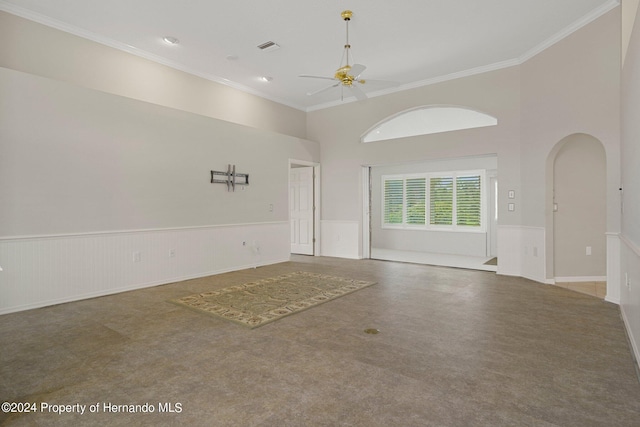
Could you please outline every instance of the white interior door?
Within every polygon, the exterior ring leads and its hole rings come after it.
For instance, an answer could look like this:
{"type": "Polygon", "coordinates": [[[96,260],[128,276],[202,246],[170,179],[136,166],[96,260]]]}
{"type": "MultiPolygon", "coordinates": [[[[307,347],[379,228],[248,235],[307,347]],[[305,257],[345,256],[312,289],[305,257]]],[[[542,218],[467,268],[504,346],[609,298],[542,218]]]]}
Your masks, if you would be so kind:
{"type": "Polygon", "coordinates": [[[313,255],[314,243],[314,186],[313,167],[296,167],[290,169],[290,211],[291,233],[291,253],[309,255],[313,255]]]}

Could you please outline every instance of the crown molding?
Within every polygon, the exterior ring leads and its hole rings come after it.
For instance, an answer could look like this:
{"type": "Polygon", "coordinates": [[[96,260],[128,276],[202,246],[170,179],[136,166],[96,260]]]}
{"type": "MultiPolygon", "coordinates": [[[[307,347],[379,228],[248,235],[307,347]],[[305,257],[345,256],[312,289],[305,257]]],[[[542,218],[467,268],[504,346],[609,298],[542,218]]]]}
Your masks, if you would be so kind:
{"type": "MultiPolygon", "coordinates": [[[[250,94],[305,112],[311,112],[358,101],[354,96],[338,100],[306,107],[269,95],[219,76],[212,74],[204,73],[158,55],[147,52],[126,44],[62,22],[32,11],[10,4],[4,0],[0,0],[0,10],[98,43],[169,67],[250,94]]],[[[373,98],[475,75],[506,68],[522,64],[620,5],[620,0],[610,0],[585,15],[554,35],[518,57],[499,62],[406,84],[393,88],[367,93],[368,98],[373,98]]]]}
{"type": "MultiPolygon", "coordinates": [[[[521,64],[518,60],[513,59],[466,70],[452,73],[402,85],[396,87],[367,93],[368,98],[373,98],[422,87],[470,76],[471,76],[510,67],[521,64]]],[[[342,101],[333,101],[326,103],[320,104],[307,108],[306,112],[310,112],[357,101],[356,97],[349,97],[342,101]]]]}
{"type": "Polygon", "coordinates": [[[523,63],[560,41],[612,10],[620,5],[620,0],[609,0],[609,1],[598,7],[593,10],[571,24],[549,38],[518,57],[518,62],[523,63]]]}
{"type": "MultiPolygon", "coordinates": [[[[369,98],[387,95],[408,90],[461,78],[498,70],[514,66],[521,65],[538,54],[562,40],[620,5],[620,0],[609,0],[608,2],[596,8],[554,35],[531,49],[519,57],[458,72],[452,73],[423,80],[403,85],[393,88],[367,93],[369,98]]],[[[305,111],[310,112],[358,101],[354,97],[350,97],[342,101],[334,101],[309,107],[305,111]]]]}

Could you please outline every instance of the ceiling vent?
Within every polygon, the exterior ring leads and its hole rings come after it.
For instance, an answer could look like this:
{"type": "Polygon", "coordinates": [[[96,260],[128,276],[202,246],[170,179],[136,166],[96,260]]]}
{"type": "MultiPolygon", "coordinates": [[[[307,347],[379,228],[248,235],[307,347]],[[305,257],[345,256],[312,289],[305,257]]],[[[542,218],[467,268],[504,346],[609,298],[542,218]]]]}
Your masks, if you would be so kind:
{"type": "Polygon", "coordinates": [[[257,46],[260,50],[265,51],[271,51],[279,49],[280,47],[279,45],[272,41],[268,41],[266,42],[261,44],[257,46]]]}

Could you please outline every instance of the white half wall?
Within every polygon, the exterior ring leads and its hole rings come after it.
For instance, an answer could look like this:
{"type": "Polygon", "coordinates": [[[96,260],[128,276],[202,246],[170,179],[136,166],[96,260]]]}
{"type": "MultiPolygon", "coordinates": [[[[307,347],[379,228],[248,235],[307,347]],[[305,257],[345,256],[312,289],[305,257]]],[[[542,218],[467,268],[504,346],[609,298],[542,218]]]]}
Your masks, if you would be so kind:
{"type": "Polygon", "coordinates": [[[620,304],[621,275],[620,276],[621,256],[621,242],[619,233],[607,233],[606,236],[607,275],[605,279],[607,283],[606,295],[605,300],[616,304],[620,304]]]}
{"type": "Polygon", "coordinates": [[[360,232],[360,221],[346,221],[324,220],[321,223],[321,229],[320,233],[321,239],[321,255],[324,256],[356,259],[360,258],[359,252],[360,232]]]}
{"type": "Polygon", "coordinates": [[[502,225],[498,227],[498,274],[524,277],[542,283],[554,283],[545,279],[546,275],[545,268],[545,229],[541,227],[509,226],[502,225]]]}
{"type": "Polygon", "coordinates": [[[640,361],[640,247],[637,246],[623,235],[621,238],[621,272],[620,293],[620,306],[623,320],[625,324],[632,349],[635,355],[636,361],[640,361]]]}
{"type": "Polygon", "coordinates": [[[289,261],[289,223],[285,222],[135,231],[0,239],[0,260],[3,270],[0,274],[0,314],[24,310],[168,283],[241,269],[289,261]]]}

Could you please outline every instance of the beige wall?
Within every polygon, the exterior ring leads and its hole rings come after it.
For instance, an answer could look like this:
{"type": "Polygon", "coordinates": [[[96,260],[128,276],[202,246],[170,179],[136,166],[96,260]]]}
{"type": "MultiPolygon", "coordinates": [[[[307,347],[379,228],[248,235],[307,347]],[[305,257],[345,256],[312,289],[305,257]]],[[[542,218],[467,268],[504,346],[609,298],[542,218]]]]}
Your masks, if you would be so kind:
{"type": "Polygon", "coordinates": [[[629,44],[634,26],[638,8],[640,4],[640,0],[622,0],[621,4],[622,10],[622,24],[621,28],[622,32],[622,64],[624,65],[629,46],[629,44]]]}
{"type": "MultiPolygon", "coordinates": [[[[492,154],[497,154],[501,177],[508,186],[500,187],[505,199],[507,189],[519,190],[519,148],[517,143],[519,130],[519,98],[520,88],[518,67],[514,67],[455,80],[327,109],[308,113],[308,137],[321,143],[323,174],[323,218],[331,220],[359,220],[361,216],[361,180],[360,173],[362,165],[383,165],[492,154]],[[383,141],[364,144],[360,143],[360,136],[377,122],[398,112],[424,105],[439,105],[443,104],[464,106],[498,117],[498,126],[383,141]]],[[[503,224],[519,224],[519,212],[506,212],[506,206],[500,206],[503,224]]]]}
{"type": "Polygon", "coordinates": [[[93,89],[248,126],[302,138],[306,137],[305,112],[204,79],[143,58],[0,11],[0,38],[4,41],[0,46],[0,66],[82,86],[93,89]]]}
{"type": "Polygon", "coordinates": [[[313,142],[248,127],[106,93],[17,71],[0,68],[0,219],[0,237],[81,233],[284,221],[288,221],[288,171],[290,158],[309,161],[319,161],[319,146],[313,142]],[[228,164],[236,164],[238,173],[250,173],[250,187],[229,194],[225,185],[210,183],[210,170],[226,170],[228,164]]]}
{"type": "Polygon", "coordinates": [[[288,198],[289,159],[319,162],[319,144],[300,138],[305,135],[305,113],[33,22],[0,12],[0,34],[5,41],[0,48],[0,268],[0,314],[289,260],[290,252],[288,198]],[[224,184],[210,184],[210,170],[226,170],[228,164],[236,164],[238,172],[250,174],[250,187],[229,192],[224,184]]]}
{"type": "Polygon", "coordinates": [[[619,183],[620,97],[620,8],[616,8],[528,61],[522,65],[522,129],[521,133],[522,179],[524,198],[523,223],[530,226],[544,226],[547,221],[545,214],[549,215],[545,201],[546,160],[555,145],[565,137],[577,133],[585,133],[599,139],[604,146],[607,157],[607,204],[607,231],[619,231],[619,217],[616,206],[618,200],[617,187],[619,183]]]}
{"type": "Polygon", "coordinates": [[[602,144],[593,137],[583,134],[576,134],[563,139],[554,160],[553,181],[553,201],[558,209],[553,213],[554,265],[554,277],[606,277],[606,160],[602,144]],[[591,252],[586,254],[588,246],[591,252]]]}
{"type": "Polygon", "coordinates": [[[545,279],[554,278],[554,234],[552,205],[553,189],[553,160],[559,142],[569,135],[582,133],[596,137],[604,146],[606,158],[606,219],[606,232],[617,232],[620,228],[619,202],[620,160],[620,8],[616,8],[528,61],[522,65],[522,127],[520,144],[522,148],[523,225],[545,228],[545,279]]]}

